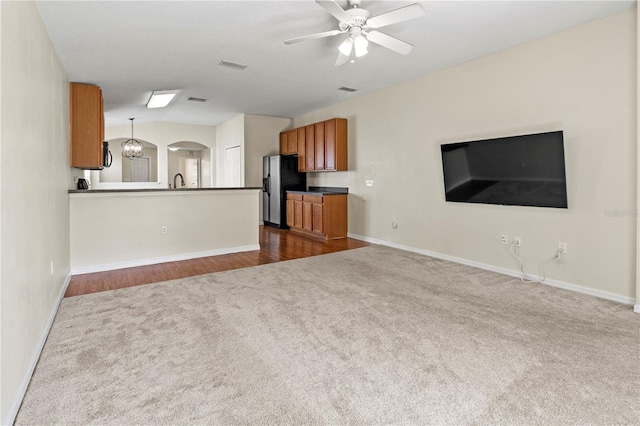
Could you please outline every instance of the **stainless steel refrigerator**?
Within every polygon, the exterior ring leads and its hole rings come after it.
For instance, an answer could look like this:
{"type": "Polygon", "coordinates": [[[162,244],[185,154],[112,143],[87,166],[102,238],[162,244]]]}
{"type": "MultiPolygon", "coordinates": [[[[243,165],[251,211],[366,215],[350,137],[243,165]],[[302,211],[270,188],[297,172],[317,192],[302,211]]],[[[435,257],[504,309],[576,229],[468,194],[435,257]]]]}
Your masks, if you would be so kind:
{"type": "Polygon", "coordinates": [[[298,172],[298,160],[297,156],[287,156],[275,155],[263,157],[263,220],[265,225],[280,228],[287,228],[286,221],[286,190],[306,190],[306,173],[298,172]]]}

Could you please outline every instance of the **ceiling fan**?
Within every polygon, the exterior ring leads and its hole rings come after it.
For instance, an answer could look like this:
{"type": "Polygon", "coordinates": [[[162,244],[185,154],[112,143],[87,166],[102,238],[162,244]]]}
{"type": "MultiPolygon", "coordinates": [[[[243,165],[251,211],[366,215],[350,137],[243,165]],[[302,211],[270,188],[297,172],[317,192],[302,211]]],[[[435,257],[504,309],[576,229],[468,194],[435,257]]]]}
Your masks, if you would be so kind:
{"type": "Polygon", "coordinates": [[[284,43],[288,45],[308,40],[333,36],[349,32],[349,35],[339,47],[339,53],[335,65],[340,66],[350,61],[354,62],[354,57],[361,57],[368,53],[367,47],[369,41],[404,55],[411,52],[413,45],[375,30],[382,27],[423,16],[427,13],[419,3],[411,4],[371,18],[370,13],[366,10],[359,7],[361,0],[349,0],[350,9],[345,10],[334,0],[315,0],[318,4],[335,17],[339,22],[339,29],[323,32],[286,40],[284,43]]]}

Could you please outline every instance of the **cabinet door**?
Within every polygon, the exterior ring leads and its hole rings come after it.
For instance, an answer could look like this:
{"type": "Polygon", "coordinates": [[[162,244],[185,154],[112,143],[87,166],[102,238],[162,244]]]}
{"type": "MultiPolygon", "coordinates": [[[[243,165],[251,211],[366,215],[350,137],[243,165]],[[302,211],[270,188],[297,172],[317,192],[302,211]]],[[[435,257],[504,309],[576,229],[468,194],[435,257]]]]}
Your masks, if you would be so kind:
{"type": "Polygon", "coordinates": [[[324,122],[320,123],[316,123],[315,126],[315,170],[325,170],[325,129],[324,122]]]}
{"type": "Polygon", "coordinates": [[[287,153],[289,155],[298,153],[297,152],[297,130],[295,129],[287,132],[287,146],[288,144],[287,153]]]}
{"type": "Polygon", "coordinates": [[[70,166],[86,169],[102,169],[102,144],[104,137],[103,103],[101,89],[97,86],[78,83],[70,83],[70,166]]]}
{"type": "Polygon", "coordinates": [[[293,226],[298,228],[302,228],[303,226],[303,202],[301,201],[294,201],[294,221],[293,226]]]}
{"type": "Polygon", "coordinates": [[[294,201],[292,200],[287,200],[286,203],[286,222],[288,226],[293,227],[295,223],[295,212],[294,201]]]}
{"type": "Polygon", "coordinates": [[[306,163],[306,134],[305,127],[297,129],[297,142],[298,164],[298,171],[305,171],[306,163]]]}
{"type": "Polygon", "coordinates": [[[324,128],[325,136],[325,170],[336,170],[336,120],[332,119],[324,122],[325,130],[324,128]]]}
{"type": "Polygon", "coordinates": [[[306,159],[304,171],[311,171],[315,170],[315,125],[309,125],[305,127],[305,140],[306,150],[305,155],[306,159]]]}
{"type": "Polygon", "coordinates": [[[288,148],[287,133],[285,132],[281,132],[280,135],[280,154],[285,155],[287,152],[288,148]]]}
{"type": "Polygon", "coordinates": [[[313,204],[309,202],[303,202],[303,229],[310,231],[314,230],[313,229],[313,204]]]}
{"type": "Polygon", "coordinates": [[[323,233],[323,204],[313,203],[312,206],[312,232],[323,233]]]}

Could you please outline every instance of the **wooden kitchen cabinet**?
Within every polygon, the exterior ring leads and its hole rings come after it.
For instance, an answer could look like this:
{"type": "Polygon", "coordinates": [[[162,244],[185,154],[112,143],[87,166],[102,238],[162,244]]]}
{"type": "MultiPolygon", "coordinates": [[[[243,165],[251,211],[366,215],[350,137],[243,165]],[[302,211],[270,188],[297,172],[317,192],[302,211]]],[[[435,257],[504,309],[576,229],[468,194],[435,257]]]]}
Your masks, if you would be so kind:
{"type": "Polygon", "coordinates": [[[302,206],[303,210],[303,215],[302,228],[308,231],[313,231],[313,215],[312,202],[304,201],[302,206]]]}
{"type": "MultiPolygon", "coordinates": [[[[348,194],[326,194],[322,195],[308,194],[287,194],[287,205],[293,202],[293,219],[287,218],[287,224],[291,223],[290,227],[292,231],[301,233],[326,239],[335,239],[347,237],[348,227],[347,200],[348,194]]],[[[289,216],[289,206],[286,211],[289,216]]]]}
{"type": "Polygon", "coordinates": [[[297,140],[297,129],[285,131],[280,133],[280,155],[295,155],[298,153],[297,140]]]}
{"type": "MultiPolygon", "coordinates": [[[[304,151],[301,151],[302,144],[298,143],[299,167],[299,171],[305,172],[324,171],[344,171],[348,169],[347,119],[335,118],[333,119],[305,126],[305,130],[304,151]],[[300,159],[301,152],[304,152],[304,160],[300,159]]],[[[300,140],[301,131],[298,134],[298,140],[300,140]]]]}
{"type": "Polygon", "coordinates": [[[314,171],[323,171],[325,168],[325,127],[324,122],[315,124],[315,160],[314,171]]]}
{"type": "Polygon", "coordinates": [[[295,201],[294,204],[294,218],[293,227],[296,228],[302,228],[303,226],[303,202],[301,201],[295,201]]]}
{"type": "Polygon", "coordinates": [[[297,129],[294,129],[287,132],[287,140],[288,152],[286,152],[290,155],[294,155],[298,153],[297,149],[297,129]]]}
{"type": "Polygon", "coordinates": [[[303,198],[302,194],[293,194],[287,193],[286,206],[286,221],[288,226],[292,228],[294,227],[303,228],[303,198]]]}
{"type": "Polygon", "coordinates": [[[324,170],[329,171],[344,171],[348,169],[348,152],[347,129],[347,119],[335,118],[324,122],[324,137],[325,135],[324,145],[325,153],[324,170]]]}
{"type": "Polygon", "coordinates": [[[295,210],[294,204],[296,203],[293,200],[287,199],[286,204],[286,222],[287,226],[291,227],[294,226],[295,210]]]}
{"type": "Polygon", "coordinates": [[[298,170],[301,171],[305,169],[306,159],[306,128],[302,127],[297,129],[297,142],[298,164],[298,170]]]}
{"type": "Polygon", "coordinates": [[[344,171],[348,169],[347,120],[342,118],[335,118],[280,133],[280,155],[298,155],[298,170],[302,172],[329,171],[344,171]]]}
{"type": "Polygon", "coordinates": [[[305,162],[303,166],[299,171],[310,171],[314,170],[315,160],[315,127],[313,124],[305,126],[305,162]]]}
{"type": "Polygon", "coordinates": [[[322,234],[323,232],[323,203],[311,203],[312,207],[312,224],[311,231],[322,234]]]}
{"type": "Polygon", "coordinates": [[[70,83],[70,166],[84,169],[103,169],[104,116],[102,92],[99,86],[79,83],[70,83]]]}

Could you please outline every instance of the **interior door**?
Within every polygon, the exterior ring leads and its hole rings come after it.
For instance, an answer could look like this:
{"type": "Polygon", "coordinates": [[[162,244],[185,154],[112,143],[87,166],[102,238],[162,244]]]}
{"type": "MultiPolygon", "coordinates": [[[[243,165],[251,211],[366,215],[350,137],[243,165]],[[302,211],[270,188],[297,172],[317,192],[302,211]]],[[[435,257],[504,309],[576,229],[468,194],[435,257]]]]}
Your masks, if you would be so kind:
{"type": "Polygon", "coordinates": [[[233,146],[225,149],[225,187],[240,187],[243,185],[242,180],[241,153],[241,146],[233,146]]]}
{"type": "Polygon", "coordinates": [[[130,160],[131,170],[131,182],[149,182],[150,168],[150,158],[148,157],[135,158],[137,159],[130,160]]]}
{"type": "Polygon", "coordinates": [[[195,157],[179,157],[179,172],[183,175],[185,183],[185,188],[199,188],[199,158],[195,157]]]}

